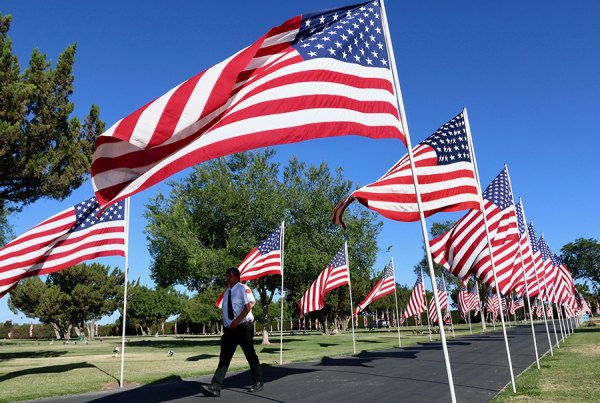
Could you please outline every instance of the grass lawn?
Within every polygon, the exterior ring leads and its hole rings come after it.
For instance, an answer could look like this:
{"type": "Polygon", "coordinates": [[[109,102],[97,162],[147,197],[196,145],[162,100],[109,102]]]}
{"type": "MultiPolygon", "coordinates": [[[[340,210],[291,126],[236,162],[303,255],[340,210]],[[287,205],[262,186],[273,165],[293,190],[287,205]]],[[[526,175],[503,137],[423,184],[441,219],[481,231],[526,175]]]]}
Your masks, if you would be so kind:
{"type": "Polygon", "coordinates": [[[600,369],[600,326],[586,327],[582,326],[573,334],[568,337],[560,349],[554,349],[554,356],[546,355],[540,363],[541,371],[534,365],[516,379],[517,395],[513,394],[510,386],[495,397],[491,402],[526,401],[542,402],[575,401],[600,401],[599,381],[600,369]]]}
{"type": "MultiPolygon", "coordinates": [[[[119,337],[96,340],[88,344],[56,341],[51,345],[48,340],[31,341],[27,340],[0,340],[0,402],[31,399],[117,388],[119,383],[121,358],[114,358],[113,349],[121,345],[119,337]]],[[[184,338],[166,337],[130,337],[126,343],[125,385],[145,384],[165,380],[194,377],[213,373],[217,366],[219,350],[219,336],[188,336],[184,338]],[[175,351],[172,357],[166,356],[169,349],[175,351]]],[[[352,354],[352,333],[329,335],[314,333],[292,335],[284,334],[283,343],[283,362],[292,362],[318,360],[326,356],[331,357],[352,354]]],[[[356,331],[356,352],[398,347],[398,339],[396,328],[389,331],[382,329],[375,331],[356,331]]],[[[262,346],[260,337],[255,338],[257,352],[262,364],[279,365],[279,334],[275,333],[270,337],[271,345],[262,346]]],[[[404,327],[401,334],[402,346],[414,345],[418,342],[429,342],[429,336],[418,336],[413,334],[413,327],[404,327]]],[[[242,352],[238,348],[229,370],[248,368],[242,352]]],[[[456,337],[469,333],[468,325],[456,325],[456,337]]],[[[481,327],[473,326],[473,333],[480,331],[481,327]]],[[[439,340],[439,335],[433,335],[434,340],[439,340]]]]}

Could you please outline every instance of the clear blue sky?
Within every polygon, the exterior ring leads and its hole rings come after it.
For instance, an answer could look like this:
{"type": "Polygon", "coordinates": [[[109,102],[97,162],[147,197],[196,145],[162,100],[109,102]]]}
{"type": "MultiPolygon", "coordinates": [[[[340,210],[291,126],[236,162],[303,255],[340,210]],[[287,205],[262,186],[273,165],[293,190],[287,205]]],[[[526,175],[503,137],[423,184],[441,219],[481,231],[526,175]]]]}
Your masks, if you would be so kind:
{"type": "MultiPolygon", "coordinates": [[[[454,2],[429,0],[416,2],[387,0],[386,7],[412,142],[416,144],[467,105],[483,187],[508,163],[515,195],[523,197],[527,216],[555,250],[579,237],[600,238],[600,223],[598,165],[600,101],[600,23],[600,2],[589,0],[573,2],[554,1],[454,2]]],[[[102,119],[110,125],[181,82],[247,46],[271,28],[296,15],[349,4],[338,0],[193,2],[183,1],[105,1],[99,2],[10,0],[2,2],[0,13],[14,15],[10,35],[22,68],[26,67],[32,49],[37,47],[54,62],[65,46],[77,41],[74,93],[75,114],[83,118],[92,103],[100,105],[102,119]]],[[[398,140],[372,140],[351,136],[275,147],[282,162],[293,154],[310,163],[327,162],[331,168],[343,167],[348,178],[363,185],[374,181],[407,152],[398,140]]],[[[420,225],[386,221],[379,242],[383,251],[391,244],[391,253],[380,253],[377,271],[393,256],[399,283],[413,284],[412,266],[420,260],[422,239],[420,225]]],[[[161,184],[133,197],[130,245],[130,277],[151,285],[143,211],[149,198],[169,188],[161,184]]],[[[51,215],[93,195],[89,181],[62,202],[41,200],[9,218],[17,236],[51,215]]],[[[0,302],[0,321],[11,319],[21,322],[30,320],[10,313],[4,297],[0,302]]],[[[122,258],[104,258],[100,262],[123,268],[122,258]]],[[[460,218],[458,214],[435,215],[429,222],[460,218]]]]}

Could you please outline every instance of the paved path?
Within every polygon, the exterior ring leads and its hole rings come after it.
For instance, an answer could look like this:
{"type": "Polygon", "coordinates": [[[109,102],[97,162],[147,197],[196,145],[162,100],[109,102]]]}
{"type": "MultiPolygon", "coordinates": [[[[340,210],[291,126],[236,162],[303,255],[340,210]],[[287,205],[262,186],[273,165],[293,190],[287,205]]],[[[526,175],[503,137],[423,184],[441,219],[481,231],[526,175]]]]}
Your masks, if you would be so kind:
{"type": "MultiPolygon", "coordinates": [[[[440,342],[421,344],[405,348],[361,353],[352,357],[326,358],[318,362],[290,364],[279,367],[264,367],[265,389],[257,394],[245,393],[246,388],[251,385],[251,374],[247,371],[231,374],[226,379],[226,388],[219,399],[204,396],[200,389],[200,384],[210,382],[210,376],[186,380],[153,384],[128,389],[84,394],[45,400],[61,402],[193,402],[232,401],[255,402],[372,402],[406,400],[410,401],[445,402],[451,401],[440,342]]],[[[510,381],[507,358],[502,333],[500,331],[448,340],[449,351],[458,402],[487,402],[510,381]]],[[[507,329],[515,377],[536,361],[530,324],[507,329]]],[[[544,324],[537,324],[536,329],[537,342],[540,354],[547,353],[549,346],[544,324]]],[[[554,337],[551,329],[552,342],[554,337]]]]}

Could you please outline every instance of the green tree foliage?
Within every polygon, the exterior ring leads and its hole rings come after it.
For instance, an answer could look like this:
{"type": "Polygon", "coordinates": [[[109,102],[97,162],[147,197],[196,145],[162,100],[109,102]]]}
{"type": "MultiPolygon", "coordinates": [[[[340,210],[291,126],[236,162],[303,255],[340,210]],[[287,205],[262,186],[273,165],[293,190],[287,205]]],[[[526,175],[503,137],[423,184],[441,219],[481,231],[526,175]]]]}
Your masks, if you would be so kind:
{"type": "Polygon", "coordinates": [[[141,329],[144,335],[154,332],[158,334],[161,324],[165,322],[169,316],[180,313],[185,303],[186,297],[172,288],[157,287],[155,290],[145,286],[138,285],[132,288],[130,296],[128,297],[127,316],[127,320],[141,329]]]}
{"type": "Polygon", "coordinates": [[[196,295],[184,302],[178,322],[194,323],[203,324],[203,333],[206,333],[206,324],[212,333],[216,332],[219,326],[221,319],[221,311],[213,305],[221,293],[223,289],[210,288],[196,295]]]}
{"type": "Polygon", "coordinates": [[[572,242],[568,243],[561,248],[562,260],[571,271],[574,279],[580,279],[589,280],[592,284],[597,295],[600,287],[600,244],[595,238],[579,238],[572,242]]]}
{"type": "MultiPolygon", "coordinates": [[[[10,308],[14,312],[21,311],[28,317],[37,318],[43,323],[51,324],[57,332],[58,337],[69,338],[71,327],[75,326],[79,329],[84,329],[86,322],[96,320],[115,311],[122,301],[124,274],[117,270],[112,270],[107,266],[96,263],[91,264],[79,264],[68,269],[48,275],[45,283],[38,277],[34,277],[21,281],[17,287],[11,291],[8,303],[10,308]]],[[[93,326],[88,326],[88,337],[93,338],[93,326]]]]}
{"type": "MultiPolygon", "coordinates": [[[[346,214],[348,229],[345,233],[329,221],[334,205],[351,191],[352,183],[343,178],[341,169],[333,173],[325,163],[318,166],[308,166],[292,157],[285,167],[273,161],[274,151],[268,150],[243,153],[210,161],[194,168],[193,172],[180,182],[169,182],[172,189],[169,198],[159,194],[147,207],[149,249],[153,260],[150,274],[157,284],[164,286],[179,284],[200,293],[213,287],[225,288],[224,274],[226,267],[237,267],[244,257],[285,220],[285,283],[287,300],[296,302],[347,239],[349,244],[349,257],[353,283],[362,277],[368,278],[377,253],[376,239],[382,224],[376,222],[376,215],[363,209],[349,209],[346,214]]],[[[251,287],[257,291],[263,315],[259,320],[269,324],[269,306],[281,282],[280,276],[267,276],[252,282],[251,287]]],[[[349,300],[346,296],[348,286],[329,294],[326,301],[333,315],[346,311],[350,315],[349,300]]]]}
{"type": "Polygon", "coordinates": [[[11,211],[44,197],[62,199],[82,184],[89,172],[95,137],[104,131],[104,124],[99,117],[99,108],[93,104],[82,124],[77,117],[71,117],[75,105],[68,99],[73,94],[73,67],[76,48],[75,44],[68,46],[59,56],[54,69],[43,53],[34,48],[29,61],[29,67],[22,72],[17,58],[12,52],[12,42],[8,35],[12,17],[0,15],[0,218],[5,210],[11,211]]]}

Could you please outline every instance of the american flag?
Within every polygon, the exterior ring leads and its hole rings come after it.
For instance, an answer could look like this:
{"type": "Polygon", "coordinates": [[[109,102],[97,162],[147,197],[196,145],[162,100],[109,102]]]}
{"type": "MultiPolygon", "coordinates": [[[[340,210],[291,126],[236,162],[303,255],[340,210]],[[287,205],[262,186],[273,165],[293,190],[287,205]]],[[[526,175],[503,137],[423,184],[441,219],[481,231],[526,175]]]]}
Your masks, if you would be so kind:
{"type": "Polygon", "coordinates": [[[576,289],[575,292],[575,296],[579,309],[586,313],[591,314],[592,314],[592,311],[589,304],[587,302],[580,294],[576,289]]]}
{"type": "MultiPolygon", "coordinates": [[[[454,225],[451,230],[434,239],[430,242],[433,259],[448,269],[451,273],[460,278],[465,278],[472,273],[488,286],[494,285],[494,279],[492,273],[484,223],[483,214],[477,210],[471,210],[454,225]]],[[[483,195],[485,209],[489,230],[497,276],[501,291],[507,292],[512,284],[512,268],[518,249],[518,232],[512,193],[509,183],[506,166],[486,189],[483,195]]]]}
{"type": "Polygon", "coordinates": [[[240,272],[240,281],[247,281],[259,278],[269,274],[278,275],[282,274],[281,258],[282,238],[282,224],[272,233],[248,254],[241,263],[238,268],[240,272]]]}
{"type": "Polygon", "coordinates": [[[513,288],[519,296],[523,296],[526,289],[528,290],[529,297],[534,297],[540,293],[540,287],[536,277],[536,273],[533,258],[533,253],[531,248],[527,229],[525,225],[522,200],[520,200],[515,206],[520,239],[521,256],[518,256],[515,262],[514,271],[513,288]],[[525,287],[525,280],[524,276],[526,276],[527,282],[527,287],[525,287]],[[523,275],[523,266],[525,269],[525,275],[523,275]]]}
{"type": "Polygon", "coordinates": [[[419,316],[419,322],[420,320],[420,313],[424,312],[427,308],[425,290],[423,284],[422,277],[421,273],[419,273],[409,300],[406,308],[403,314],[404,319],[410,316],[419,316]]]}
{"type": "Polygon", "coordinates": [[[458,294],[459,306],[465,314],[471,310],[475,310],[475,316],[479,310],[479,298],[478,294],[477,285],[474,285],[470,292],[467,289],[467,280],[463,280],[458,294]]]}
{"type": "Polygon", "coordinates": [[[9,243],[0,250],[0,298],[16,286],[19,280],[32,276],[48,274],[68,268],[81,262],[103,256],[125,255],[125,216],[124,201],[118,202],[106,210],[98,218],[99,206],[95,198],[91,198],[75,205],[47,219],[9,243]]]}
{"type": "Polygon", "coordinates": [[[540,318],[543,316],[543,310],[542,312],[543,307],[543,303],[542,303],[541,299],[537,298],[534,304],[534,305],[536,308],[536,315],[539,319],[540,318]]]}
{"type": "MultiPolygon", "coordinates": [[[[271,274],[276,275],[282,275],[281,256],[283,225],[282,224],[247,255],[238,267],[241,282],[249,281],[255,279],[271,274]]],[[[218,298],[215,303],[216,307],[221,308],[226,289],[218,298]]]]}
{"type": "Polygon", "coordinates": [[[467,306],[467,301],[469,293],[467,289],[467,280],[463,280],[460,287],[458,297],[458,305],[461,312],[465,314],[469,312],[469,308],[467,306]]]}
{"type": "MultiPolygon", "coordinates": [[[[488,312],[492,312],[494,318],[498,316],[499,312],[499,308],[498,297],[497,293],[490,288],[488,291],[488,295],[486,299],[486,308],[488,312]]],[[[507,308],[506,301],[502,293],[500,298],[501,302],[502,310],[506,312],[507,308]]]]}
{"type": "Polygon", "coordinates": [[[355,315],[362,311],[373,301],[391,293],[395,292],[395,287],[394,268],[391,260],[390,263],[385,267],[383,276],[377,283],[365,298],[365,299],[358,304],[355,311],[355,315]]]}
{"type": "MultiPolygon", "coordinates": [[[[436,290],[438,297],[440,305],[440,309],[443,313],[445,311],[443,310],[448,308],[448,298],[445,283],[442,279],[437,281],[437,290],[436,290]]],[[[434,324],[438,322],[438,318],[436,309],[435,304],[435,300],[433,297],[430,302],[428,312],[430,323],[434,324]]]]}
{"type": "MultiPolygon", "coordinates": [[[[436,213],[474,209],[479,209],[480,205],[477,184],[474,173],[474,167],[471,160],[463,112],[461,112],[413,149],[414,159],[424,213],[426,217],[436,213]]],[[[334,210],[332,221],[344,227],[343,216],[345,210],[354,200],[392,220],[408,222],[420,220],[409,157],[408,154],[401,159],[384,175],[377,181],[354,191],[351,195],[338,204],[334,210]]]]}
{"type": "Polygon", "coordinates": [[[546,242],[543,234],[541,234],[539,241],[539,246],[541,255],[542,265],[544,273],[547,296],[550,301],[555,302],[556,295],[555,290],[555,282],[557,279],[557,269],[554,265],[552,261],[552,253],[547,243],[546,242]]]}
{"type": "Polygon", "coordinates": [[[327,266],[325,270],[323,270],[305,293],[299,303],[300,316],[310,312],[322,309],[324,306],[324,298],[326,293],[341,286],[350,284],[350,279],[348,263],[346,260],[346,252],[344,247],[337,253],[327,266]]]}
{"type": "Polygon", "coordinates": [[[517,310],[523,308],[524,308],[524,299],[521,297],[514,297],[516,298],[511,298],[509,305],[509,311],[511,315],[514,315],[517,310]]]}
{"type": "Polygon", "coordinates": [[[141,191],[190,166],[218,157],[265,146],[290,143],[316,138],[354,134],[374,138],[398,138],[405,142],[399,115],[379,2],[373,1],[347,7],[297,16],[272,29],[253,44],[220,63],[196,75],[116,123],[98,138],[91,168],[93,185],[99,201],[104,206],[141,191]]]}
{"type": "Polygon", "coordinates": [[[528,226],[528,235],[530,242],[532,253],[532,257],[534,264],[534,268],[536,271],[539,284],[540,295],[542,299],[548,298],[548,293],[546,285],[544,266],[541,253],[539,241],[538,241],[535,229],[532,221],[531,220],[528,226]]]}

